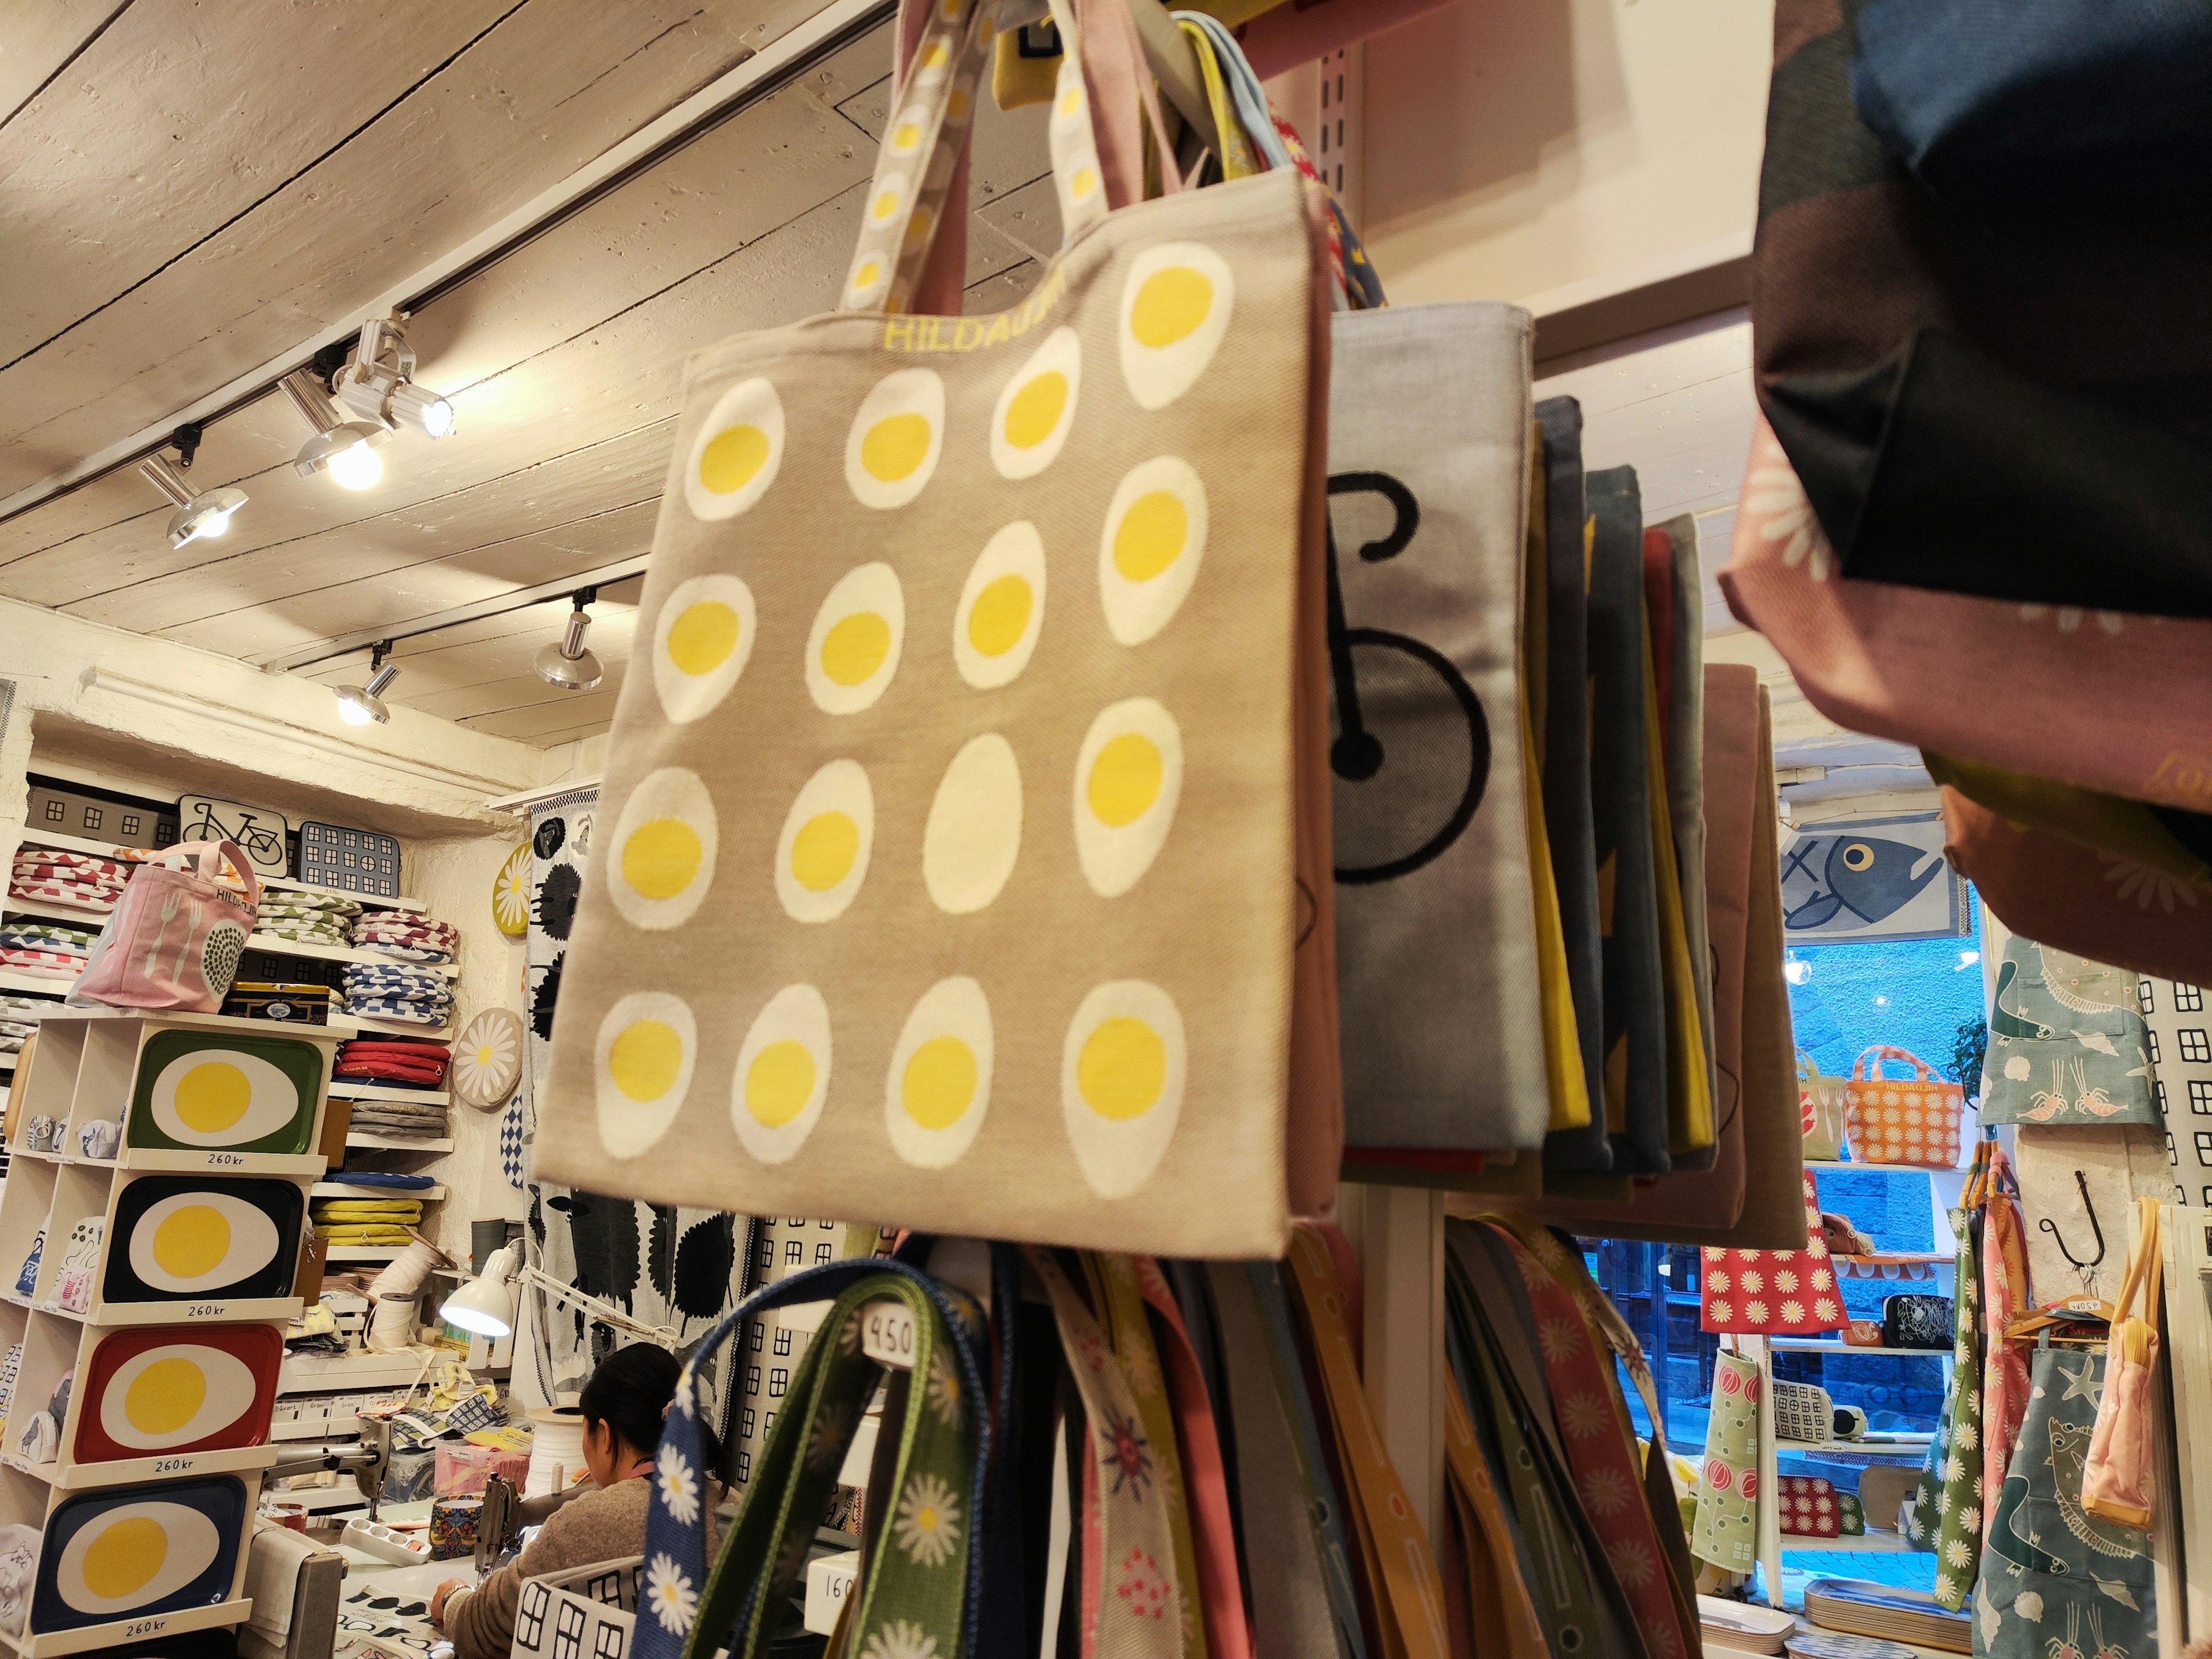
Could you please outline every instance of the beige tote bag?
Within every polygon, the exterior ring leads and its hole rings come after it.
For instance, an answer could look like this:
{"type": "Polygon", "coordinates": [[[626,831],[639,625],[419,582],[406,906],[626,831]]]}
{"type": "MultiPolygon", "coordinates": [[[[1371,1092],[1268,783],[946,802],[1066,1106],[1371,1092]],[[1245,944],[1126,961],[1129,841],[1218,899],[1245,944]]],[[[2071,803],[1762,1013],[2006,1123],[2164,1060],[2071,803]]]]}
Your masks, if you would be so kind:
{"type": "Polygon", "coordinates": [[[1143,175],[1133,32],[1121,0],[1089,0],[1079,18],[1049,125],[1066,246],[1026,300],[995,318],[900,314],[922,282],[937,221],[965,211],[949,191],[997,0],[934,0],[897,91],[839,313],[730,339],[695,356],[638,622],[639,653],[617,708],[601,823],[564,975],[536,1155],[546,1177],[652,1200],[1182,1256],[1279,1256],[1293,1213],[1329,1202],[1340,1139],[1334,1014],[1321,540],[1328,343],[1324,251],[1310,185],[1289,170],[1120,208],[1143,175]]]}

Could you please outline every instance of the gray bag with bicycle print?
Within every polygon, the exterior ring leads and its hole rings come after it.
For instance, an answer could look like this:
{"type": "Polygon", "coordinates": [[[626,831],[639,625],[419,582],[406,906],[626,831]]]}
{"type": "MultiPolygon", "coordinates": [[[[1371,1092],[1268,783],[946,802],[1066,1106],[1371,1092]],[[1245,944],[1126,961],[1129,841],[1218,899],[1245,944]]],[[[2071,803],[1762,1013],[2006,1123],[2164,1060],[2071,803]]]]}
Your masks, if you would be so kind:
{"type": "Polygon", "coordinates": [[[1348,1158],[1371,1150],[1533,1152],[1542,1147],[1550,1115],[1540,997],[1524,752],[1520,625],[1531,421],[1530,318],[1516,307],[1453,302],[1334,315],[1329,428],[1331,747],[1340,999],[1348,1158]]]}
{"type": "Polygon", "coordinates": [[[839,313],[728,339],[694,356],[639,618],[641,665],[618,700],[601,823],[565,967],[536,1147],[539,1176],[627,1197],[783,1215],[853,1215],[945,1233],[1212,1258],[1279,1255],[1291,1220],[1333,1204],[1342,1141],[1327,786],[1322,526],[1328,338],[1325,202],[1293,171],[1145,200],[1135,31],[1122,0],[1085,0],[1048,126],[1067,245],[1019,307],[994,317],[910,315],[939,215],[958,221],[951,181],[999,0],[928,0],[913,66],[895,98],[839,313]]]}

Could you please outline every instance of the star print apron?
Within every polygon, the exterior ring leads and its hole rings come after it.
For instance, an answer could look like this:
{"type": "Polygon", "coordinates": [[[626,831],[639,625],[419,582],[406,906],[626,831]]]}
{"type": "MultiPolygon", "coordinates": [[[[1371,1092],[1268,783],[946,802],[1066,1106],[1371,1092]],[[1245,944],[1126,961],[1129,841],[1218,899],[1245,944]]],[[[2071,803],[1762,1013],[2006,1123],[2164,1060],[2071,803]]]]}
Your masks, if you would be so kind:
{"type": "Polygon", "coordinates": [[[1973,1653],[1993,1659],[2154,1659],[2158,1653],[2154,1577],[2148,1534],[2091,1514],[2081,1506],[2084,1468],[2103,1382],[2105,1358],[2096,1352],[2044,1346],[2034,1353],[2026,1420],[1992,1517],[1972,1611],[1973,1653]]]}
{"type": "Polygon", "coordinates": [[[1328,307],[1320,193],[1290,169],[1144,203],[1137,50],[1123,0],[1054,7],[1079,52],[1066,60],[1049,126],[1066,246],[1019,306],[996,317],[924,316],[937,223],[965,212],[951,185],[1000,0],[908,0],[920,42],[899,86],[836,312],[727,340],[694,356],[639,618],[641,663],[618,701],[604,799],[613,826],[587,870],[565,973],[536,1153],[544,1176],[623,1196],[769,1214],[859,1216],[931,1231],[1207,1258],[1280,1256],[1292,1215],[1327,1209],[1340,1154],[1322,552],[1328,307]]]}

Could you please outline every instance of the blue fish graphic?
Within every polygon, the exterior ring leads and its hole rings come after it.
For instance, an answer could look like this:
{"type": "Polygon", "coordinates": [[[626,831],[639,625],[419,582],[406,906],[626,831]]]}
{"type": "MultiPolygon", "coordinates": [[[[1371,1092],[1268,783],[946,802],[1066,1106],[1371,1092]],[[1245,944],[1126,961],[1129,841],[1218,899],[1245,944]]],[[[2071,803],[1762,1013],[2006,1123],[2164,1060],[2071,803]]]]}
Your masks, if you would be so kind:
{"type": "Polygon", "coordinates": [[[1784,854],[1782,872],[1786,903],[1785,928],[1798,933],[1822,928],[1847,909],[1864,925],[1878,923],[1899,911],[1932,881],[1943,863],[1942,854],[1872,835],[1848,834],[1800,836],[1784,854]]]}

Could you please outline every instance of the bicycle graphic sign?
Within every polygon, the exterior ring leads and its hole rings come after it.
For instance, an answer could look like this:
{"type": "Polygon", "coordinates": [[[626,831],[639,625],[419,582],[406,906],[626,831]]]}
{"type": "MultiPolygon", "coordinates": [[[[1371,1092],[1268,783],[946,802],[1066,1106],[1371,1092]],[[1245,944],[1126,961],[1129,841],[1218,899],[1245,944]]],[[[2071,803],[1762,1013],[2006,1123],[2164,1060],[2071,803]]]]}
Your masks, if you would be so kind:
{"type": "Polygon", "coordinates": [[[244,852],[257,877],[286,877],[289,870],[287,838],[293,826],[282,813],[219,798],[185,795],[178,800],[179,842],[185,843],[231,841],[244,852]]]}

